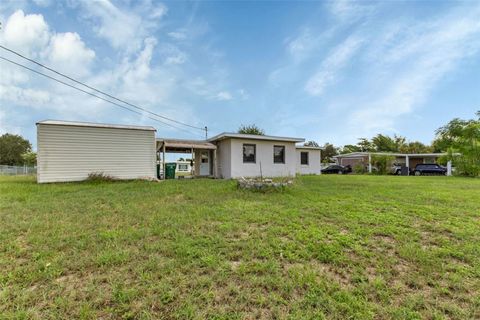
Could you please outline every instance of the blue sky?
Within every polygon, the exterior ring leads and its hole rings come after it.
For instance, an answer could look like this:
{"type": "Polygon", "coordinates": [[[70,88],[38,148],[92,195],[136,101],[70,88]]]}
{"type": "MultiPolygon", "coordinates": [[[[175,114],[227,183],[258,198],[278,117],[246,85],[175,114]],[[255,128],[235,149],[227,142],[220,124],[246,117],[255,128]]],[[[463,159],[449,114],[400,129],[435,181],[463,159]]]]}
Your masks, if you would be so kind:
{"type": "MultiPolygon", "coordinates": [[[[370,137],[378,133],[398,134],[427,143],[434,138],[434,130],[454,117],[471,118],[480,106],[480,2],[387,1],[275,2],[190,1],[186,2],[126,1],[2,1],[0,5],[0,43],[107,92],[161,114],[198,126],[209,126],[211,135],[224,131],[234,131],[242,124],[256,124],[272,135],[297,136],[322,143],[329,142],[339,145],[356,142],[358,137],[370,137]]],[[[156,126],[159,137],[202,138],[202,132],[177,130],[113,106],[0,61],[0,133],[9,132],[22,134],[35,144],[35,122],[44,119],[57,119],[156,126]]],[[[2,51],[1,56],[21,62],[17,57],[2,51]]]]}

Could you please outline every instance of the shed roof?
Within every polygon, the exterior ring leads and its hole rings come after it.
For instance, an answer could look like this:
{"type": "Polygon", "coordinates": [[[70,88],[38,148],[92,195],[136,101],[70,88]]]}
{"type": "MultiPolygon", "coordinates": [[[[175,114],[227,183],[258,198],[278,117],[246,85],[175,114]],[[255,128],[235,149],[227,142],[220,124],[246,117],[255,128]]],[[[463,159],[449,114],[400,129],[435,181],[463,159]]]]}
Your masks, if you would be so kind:
{"type": "Polygon", "coordinates": [[[300,149],[313,150],[323,150],[323,148],[322,147],[306,146],[296,146],[296,149],[300,149]]]}
{"type": "Polygon", "coordinates": [[[277,136],[261,135],[247,134],[233,133],[225,132],[208,139],[207,141],[217,141],[231,138],[238,139],[262,140],[267,141],[274,141],[293,142],[297,143],[298,142],[304,142],[305,140],[304,138],[286,137],[277,136]]]}
{"type": "Polygon", "coordinates": [[[155,127],[149,126],[141,126],[127,125],[109,124],[99,123],[81,122],[73,121],[53,120],[44,120],[36,123],[36,125],[56,125],[67,126],[88,127],[111,128],[121,129],[140,130],[156,131],[155,127]]]}

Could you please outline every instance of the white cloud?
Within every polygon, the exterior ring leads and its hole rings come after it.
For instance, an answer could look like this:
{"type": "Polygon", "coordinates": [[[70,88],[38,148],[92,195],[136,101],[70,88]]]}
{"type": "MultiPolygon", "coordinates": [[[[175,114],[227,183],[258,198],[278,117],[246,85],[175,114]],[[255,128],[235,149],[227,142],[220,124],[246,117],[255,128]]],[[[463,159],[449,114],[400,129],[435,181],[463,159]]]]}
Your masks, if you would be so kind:
{"type": "Polygon", "coordinates": [[[187,37],[186,32],[181,30],[177,31],[170,32],[169,31],[168,36],[175,40],[185,40],[187,37]]]}
{"type": "Polygon", "coordinates": [[[369,57],[376,60],[369,61],[372,65],[376,62],[380,67],[379,71],[372,67],[371,71],[377,73],[379,78],[387,76],[388,81],[382,90],[376,90],[365,99],[369,101],[357,101],[358,105],[357,111],[353,112],[348,123],[358,131],[362,128],[369,133],[380,130],[389,130],[394,131],[395,122],[401,116],[412,112],[421,106],[439,82],[458,67],[465,60],[480,52],[480,22],[477,17],[480,12],[480,7],[474,10],[470,9],[468,13],[459,11],[430,22],[406,26],[407,36],[403,34],[392,43],[392,37],[388,38],[389,46],[379,42],[378,46],[385,49],[382,53],[376,46],[373,50],[376,54],[369,57]]]}
{"type": "Polygon", "coordinates": [[[66,32],[68,33],[61,33],[53,35],[46,53],[49,61],[52,66],[57,68],[62,71],[78,77],[83,77],[89,73],[90,66],[95,57],[95,52],[91,49],[87,48],[85,44],[77,33],[66,32]]]}
{"type": "Polygon", "coordinates": [[[32,14],[25,15],[22,10],[17,10],[9,17],[4,25],[4,31],[0,35],[0,43],[2,43],[6,46],[12,49],[21,51],[25,54],[27,54],[32,57],[37,57],[39,51],[48,43],[50,36],[50,31],[42,15],[32,14]]]}
{"type": "Polygon", "coordinates": [[[338,74],[350,61],[354,55],[359,49],[364,41],[357,36],[353,35],[349,37],[342,43],[332,50],[328,57],[323,61],[320,68],[307,82],[304,89],[310,94],[315,96],[319,96],[323,94],[326,87],[333,84],[337,81],[339,76],[338,74]]]}
{"type": "Polygon", "coordinates": [[[220,93],[219,91],[215,97],[216,100],[223,101],[228,101],[233,99],[232,94],[227,91],[221,91],[220,93]]]}

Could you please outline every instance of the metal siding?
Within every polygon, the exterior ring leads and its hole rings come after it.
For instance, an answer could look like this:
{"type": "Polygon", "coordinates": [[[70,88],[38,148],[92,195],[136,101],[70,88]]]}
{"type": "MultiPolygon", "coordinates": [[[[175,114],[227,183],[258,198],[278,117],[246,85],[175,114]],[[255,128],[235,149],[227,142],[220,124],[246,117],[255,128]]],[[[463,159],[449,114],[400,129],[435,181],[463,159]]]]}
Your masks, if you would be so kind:
{"type": "Polygon", "coordinates": [[[155,148],[155,131],[147,130],[136,130],[117,128],[87,127],[44,124],[39,123],[37,127],[38,162],[37,179],[38,183],[73,181],[85,180],[91,172],[101,172],[119,179],[155,178],[155,159],[156,155],[155,148]]]}

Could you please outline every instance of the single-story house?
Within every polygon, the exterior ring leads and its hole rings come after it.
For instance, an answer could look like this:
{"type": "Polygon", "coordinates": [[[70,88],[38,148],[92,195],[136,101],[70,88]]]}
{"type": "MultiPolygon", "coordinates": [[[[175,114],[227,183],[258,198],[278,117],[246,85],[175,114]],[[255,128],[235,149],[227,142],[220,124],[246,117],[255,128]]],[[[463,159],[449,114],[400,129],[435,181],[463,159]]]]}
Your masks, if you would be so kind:
{"type": "Polygon", "coordinates": [[[439,157],[446,155],[446,153],[414,153],[410,154],[402,153],[373,152],[372,152],[355,152],[351,153],[343,154],[332,157],[335,159],[337,164],[345,166],[350,165],[352,168],[359,164],[367,168],[370,173],[372,170],[372,156],[379,155],[385,155],[395,157],[395,163],[405,166],[409,168],[415,168],[416,164],[421,164],[436,163],[439,157]]]}
{"type": "Polygon", "coordinates": [[[295,144],[305,142],[304,138],[299,138],[231,133],[223,133],[206,140],[189,140],[156,138],[154,127],[117,125],[48,120],[37,122],[38,170],[38,182],[78,181],[86,179],[90,173],[102,173],[120,179],[157,178],[156,167],[157,159],[165,171],[166,153],[186,153],[191,155],[194,165],[191,170],[194,176],[230,179],[244,177],[272,177],[293,176],[297,174],[320,174],[320,148],[298,146],[295,144]]]}

